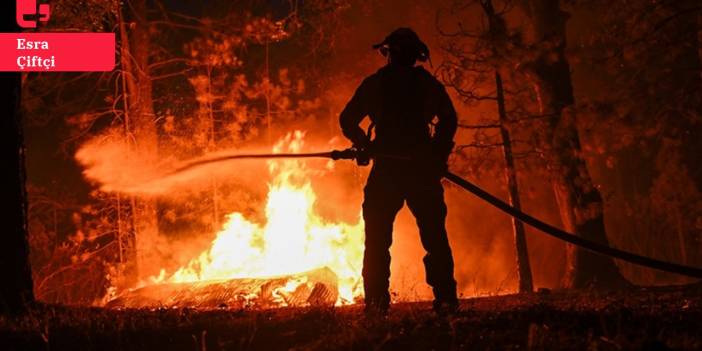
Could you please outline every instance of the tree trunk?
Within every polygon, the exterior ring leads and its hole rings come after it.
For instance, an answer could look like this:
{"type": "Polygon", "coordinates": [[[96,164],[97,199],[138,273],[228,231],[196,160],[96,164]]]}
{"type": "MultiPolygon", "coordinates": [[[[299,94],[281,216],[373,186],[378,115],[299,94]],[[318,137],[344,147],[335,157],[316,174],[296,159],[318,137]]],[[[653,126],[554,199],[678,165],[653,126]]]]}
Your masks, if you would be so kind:
{"type": "MultiPolygon", "coordinates": [[[[0,108],[3,112],[0,131],[2,133],[0,149],[2,153],[0,161],[7,180],[0,184],[2,191],[0,196],[5,205],[3,209],[3,228],[0,237],[0,314],[23,314],[34,300],[32,276],[29,261],[29,250],[27,238],[27,202],[25,184],[25,176],[23,134],[23,129],[21,121],[20,106],[21,77],[20,73],[10,73],[2,72],[0,76],[0,92],[4,98],[0,100],[0,108]]],[[[7,10],[0,21],[2,25],[2,32],[14,32],[18,31],[14,24],[13,12],[7,10]]]]}
{"type": "MultiPolygon", "coordinates": [[[[699,160],[699,153],[702,147],[702,97],[699,93],[702,89],[702,12],[699,8],[699,0],[688,0],[678,3],[682,11],[697,8],[695,12],[682,16],[678,22],[683,38],[682,43],[694,43],[690,45],[681,45],[682,53],[679,67],[689,67],[693,74],[683,71],[684,79],[689,83],[685,85],[685,96],[692,97],[685,109],[692,112],[690,117],[683,116],[682,121],[686,124],[682,129],[681,145],[684,164],[698,191],[702,194],[702,164],[699,160]]],[[[678,214],[678,221],[686,232],[680,239],[682,247],[681,252],[684,262],[690,264],[699,264],[701,259],[699,246],[694,244],[686,245],[696,239],[702,245],[702,234],[695,227],[695,220],[688,218],[686,223],[686,218],[678,214]]],[[[677,210],[679,212],[681,208],[685,208],[685,204],[681,204],[677,210]]]]}
{"type": "MultiPolygon", "coordinates": [[[[507,117],[505,108],[504,91],[501,75],[496,71],[495,73],[497,98],[503,154],[505,161],[505,177],[508,185],[509,203],[516,209],[521,210],[521,203],[519,193],[517,178],[514,162],[509,132],[506,127],[507,117]]],[[[513,217],[511,217],[514,236],[518,272],[519,286],[519,292],[533,292],[533,284],[524,226],[522,222],[513,217]]]]}
{"type": "MultiPolygon", "coordinates": [[[[558,0],[525,0],[526,9],[532,23],[537,58],[524,67],[533,80],[538,91],[542,114],[549,116],[547,125],[546,136],[551,149],[549,160],[553,173],[553,186],[561,217],[565,229],[585,239],[609,246],[605,228],[602,196],[591,179],[582,151],[573,109],[574,98],[569,64],[565,55],[566,41],[566,22],[569,15],[560,9],[558,0]]],[[[613,259],[584,250],[568,243],[566,255],[566,274],[562,285],[567,288],[575,288],[594,287],[608,289],[622,288],[628,284],[621,274],[613,259]]]]}
{"type": "MultiPolygon", "coordinates": [[[[496,100],[498,109],[499,126],[502,142],[503,155],[505,162],[505,177],[508,188],[508,202],[516,209],[521,210],[521,206],[516,171],[514,163],[510,133],[506,127],[507,119],[503,82],[500,72],[500,67],[496,63],[495,72],[496,100]]],[[[519,286],[519,292],[533,292],[533,282],[525,234],[524,224],[512,216],[513,232],[514,236],[519,286]]],[[[489,22],[488,33],[492,54],[496,57],[501,57],[508,41],[507,29],[505,21],[495,10],[491,0],[482,0],[480,4],[489,22]]]]}
{"type": "MultiPolygon", "coordinates": [[[[156,162],[158,155],[158,143],[152,94],[152,83],[149,66],[150,46],[151,37],[149,23],[147,17],[147,5],[146,0],[131,0],[133,25],[125,42],[128,46],[126,70],[128,111],[128,132],[133,139],[133,144],[129,151],[145,161],[156,162]]],[[[157,248],[158,236],[157,208],[155,200],[151,199],[136,198],[131,201],[133,209],[132,213],[135,230],[136,261],[137,275],[142,278],[155,272],[148,271],[154,261],[158,259],[158,252],[157,248]]]]}
{"type": "Polygon", "coordinates": [[[702,192],[702,165],[699,161],[699,151],[702,147],[702,115],[698,112],[702,110],[702,97],[699,92],[702,88],[702,10],[688,13],[689,9],[700,8],[699,0],[685,0],[676,2],[672,5],[678,13],[683,13],[669,30],[673,38],[679,38],[680,44],[675,46],[679,50],[679,56],[676,63],[679,77],[675,77],[675,82],[683,87],[686,102],[681,107],[690,112],[691,117],[683,115],[676,121],[678,125],[683,155],[683,160],[698,190],[702,192]]]}
{"type": "MultiPolygon", "coordinates": [[[[132,286],[137,282],[138,278],[136,255],[136,236],[133,215],[133,197],[127,197],[123,199],[119,193],[117,199],[119,256],[121,268],[121,275],[119,279],[118,289],[127,288],[132,286]]],[[[133,72],[131,54],[127,29],[127,25],[124,18],[121,2],[116,1],[115,4],[118,17],[120,53],[121,84],[123,108],[123,126],[125,147],[128,151],[131,137],[130,126],[131,107],[130,104],[131,96],[130,92],[134,91],[136,87],[132,73],[133,72]]]]}

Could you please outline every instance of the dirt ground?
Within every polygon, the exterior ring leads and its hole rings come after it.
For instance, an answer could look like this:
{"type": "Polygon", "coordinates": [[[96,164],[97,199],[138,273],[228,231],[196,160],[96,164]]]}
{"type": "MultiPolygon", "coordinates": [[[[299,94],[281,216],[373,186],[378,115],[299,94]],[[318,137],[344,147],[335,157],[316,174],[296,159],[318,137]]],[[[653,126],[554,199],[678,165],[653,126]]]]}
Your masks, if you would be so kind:
{"type": "Polygon", "coordinates": [[[301,350],[559,350],[650,350],[673,349],[689,350],[702,349],[702,290],[698,288],[639,289],[625,293],[551,292],[466,299],[461,301],[461,310],[457,315],[449,317],[435,316],[427,302],[394,304],[388,318],[365,318],[360,305],[334,308],[285,308],[273,310],[237,310],[223,309],[207,311],[190,309],[112,310],[97,308],[54,306],[39,306],[28,316],[21,318],[0,318],[0,350],[301,350]]]}

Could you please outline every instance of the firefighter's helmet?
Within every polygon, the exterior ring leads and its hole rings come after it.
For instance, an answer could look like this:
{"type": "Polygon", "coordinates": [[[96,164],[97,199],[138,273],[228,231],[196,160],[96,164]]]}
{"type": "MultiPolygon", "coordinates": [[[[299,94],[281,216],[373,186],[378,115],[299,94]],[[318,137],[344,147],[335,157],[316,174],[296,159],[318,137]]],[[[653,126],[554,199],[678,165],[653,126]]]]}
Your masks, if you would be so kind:
{"type": "Polygon", "coordinates": [[[421,62],[426,62],[429,58],[429,50],[426,44],[420,40],[419,36],[410,28],[402,27],[395,30],[391,33],[380,43],[373,45],[373,49],[377,49],[384,56],[392,55],[396,53],[421,62]]]}

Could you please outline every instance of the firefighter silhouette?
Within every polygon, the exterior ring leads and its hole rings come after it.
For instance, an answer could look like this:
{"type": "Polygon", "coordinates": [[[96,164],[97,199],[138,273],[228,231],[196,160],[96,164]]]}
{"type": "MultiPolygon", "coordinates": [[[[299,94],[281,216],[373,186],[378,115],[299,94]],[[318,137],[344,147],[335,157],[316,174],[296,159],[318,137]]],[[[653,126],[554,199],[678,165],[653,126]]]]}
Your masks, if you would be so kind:
{"type": "Polygon", "coordinates": [[[434,289],[434,310],[457,309],[456,283],[453,276],[454,265],[445,227],[446,210],[441,179],[447,168],[447,161],[454,144],[453,140],[457,127],[457,119],[454,107],[443,85],[417,62],[429,61],[429,50],[412,29],[399,28],[373,47],[387,58],[387,64],[362,82],[340,115],[340,123],[343,133],[362,153],[402,156],[407,159],[375,157],[364,191],[363,216],[365,223],[365,245],[363,272],[366,311],[386,312],[389,306],[390,248],[392,241],[393,222],[398,212],[406,202],[415,218],[419,229],[421,242],[426,252],[424,259],[427,283],[434,289]],[[358,125],[368,115],[375,137],[371,141],[371,132],[365,133],[358,125]]]}

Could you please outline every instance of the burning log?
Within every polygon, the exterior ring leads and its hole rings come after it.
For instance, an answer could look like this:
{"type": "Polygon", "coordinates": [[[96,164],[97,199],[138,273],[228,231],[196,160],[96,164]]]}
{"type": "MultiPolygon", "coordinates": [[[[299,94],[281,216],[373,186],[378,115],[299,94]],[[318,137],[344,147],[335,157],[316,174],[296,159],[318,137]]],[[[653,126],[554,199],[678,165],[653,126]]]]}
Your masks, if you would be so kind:
{"type": "Polygon", "coordinates": [[[151,285],[127,291],[117,297],[106,304],[107,308],[145,308],[160,307],[173,308],[178,307],[209,308],[267,308],[291,306],[332,306],[336,303],[338,296],[337,277],[331,269],[325,267],[307,272],[285,276],[262,278],[241,278],[237,279],[179,283],[163,283],[151,285]]]}

